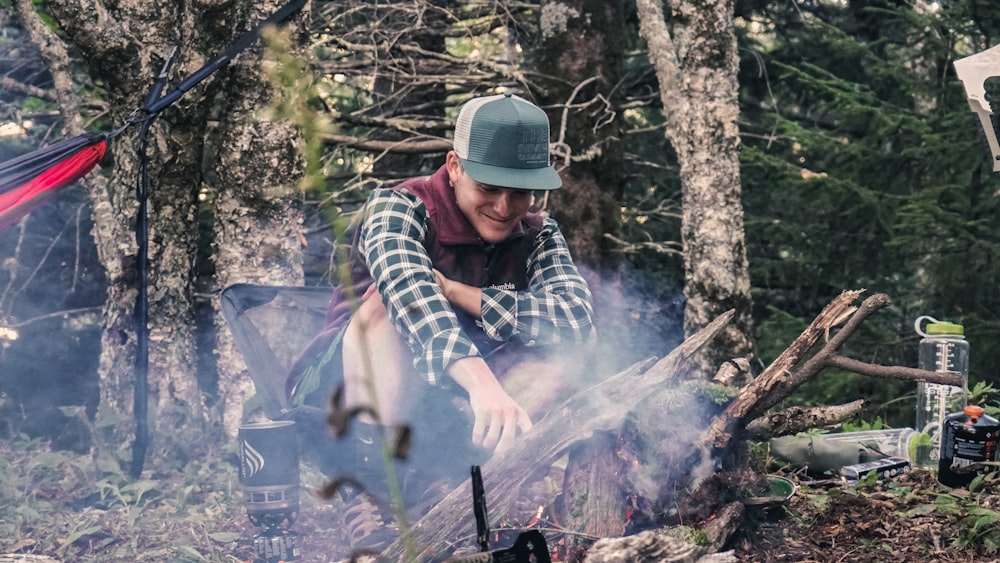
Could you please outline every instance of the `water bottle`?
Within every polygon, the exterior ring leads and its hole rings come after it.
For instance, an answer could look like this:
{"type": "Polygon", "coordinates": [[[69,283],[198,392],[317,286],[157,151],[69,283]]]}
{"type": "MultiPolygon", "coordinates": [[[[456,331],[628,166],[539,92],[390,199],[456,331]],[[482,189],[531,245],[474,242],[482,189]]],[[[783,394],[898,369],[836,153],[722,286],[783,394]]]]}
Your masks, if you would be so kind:
{"type": "Polygon", "coordinates": [[[919,381],[917,391],[916,420],[915,429],[930,436],[931,445],[917,446],[916,464],[924,467],[937,468],[939,460],[942,426],[948,414],[959,410],[965,405],[968,386],[969,344],[964,337],[964,327],[958,324],[940,321],[928,316],[917,317],[914,325],[916,332],[920,335],[918,367],[927,371],[944,372],[960,372],[964,379],[961,387],[919,381]],[[920,329],[926,320],[926,327],[920,329]]]}

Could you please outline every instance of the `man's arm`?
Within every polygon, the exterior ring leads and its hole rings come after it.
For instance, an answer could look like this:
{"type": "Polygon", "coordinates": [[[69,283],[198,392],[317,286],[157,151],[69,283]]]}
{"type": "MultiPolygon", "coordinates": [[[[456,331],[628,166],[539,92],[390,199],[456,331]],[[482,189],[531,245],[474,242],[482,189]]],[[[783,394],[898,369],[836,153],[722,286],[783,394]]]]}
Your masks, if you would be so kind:
{"type": "Polygon", "coordinates": [[[410,196],[396,192],[385,191],[373,194],[367,209],[368,216],[362,224],[361,247],[385,307],[397,330],[408,342],[416,357],[416,367],[433,384],[439,383],[437,374],[445,373],[468,393],[475,420],[472,437],[473,443],[489,448],[503,449],[511,445],[519,430],[523,432],[531,428],[531,421],[526,411],[504,391],[496,377],[462,329],[449,301],[445,298],[443,287],[436,283],[430,260],[422,244],[426,231],[426,221],[421,203],[410,196]]]}
{"type": "MultiPolygon", "coordinates": [[[[555,221],[547,219],[536,240],[536,245],[528,260],[528,291],[515,291],[487,288],[481,289],[480,315],[486,334],[496,340],[506,341],[515,338],[529,345],[538,345],[585,342],[591,334],[593,308],[592,297],[587,284],[572,259],[567,244],[555,221]]],[[[471,299],[467,294],[462,299],[471,299]]]]}
{"type": "Polygon", "coordinates": [[[440,286],[445,297],[449,302],[458,307],[470,315],[477,319],[481,319],[482,314],[481,312],[482,292],[480,288],[461,283],[447,278],[435,268],[433,271],[436,283],[440,286]]]}
{"type": "Polygon", "coordinates": [[[415,369],[432,384],[441,384],[440,377],[451,363],[459,358],[480,355],[479,351],[462,329],[452,307],[435,281],[431,266],[431,261],[423,244],[428,226],[423,204],[414,196],[390,190],[376,190],[370,198],[365,211],[367,215],[361,226],[360,248],[384,305],[397,331],[408,344],[415,357],[415,369]]]}
{"type": "Polygon", "coordinates": [[[531,429],[532,423],[528,414],[503,388],[492,371],[481,357],[468,357],[453,362],[448,369],[448,374],[464,389],[468,392],[475,421],[472,433],[472,442],[485,448],[503,451],[512,445],[519,431],[523,433],[531,429]]]}

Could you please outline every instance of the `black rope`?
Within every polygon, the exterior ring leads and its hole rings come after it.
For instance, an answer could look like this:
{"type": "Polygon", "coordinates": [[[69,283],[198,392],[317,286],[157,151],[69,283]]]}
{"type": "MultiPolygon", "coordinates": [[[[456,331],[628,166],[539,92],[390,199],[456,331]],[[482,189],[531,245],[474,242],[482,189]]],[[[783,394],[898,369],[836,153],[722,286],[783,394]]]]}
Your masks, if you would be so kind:
{"type": "Polygon", "coordinates": [[[277,24],[286,19],[293,13],[305,5],[307,0],[291,0],[276,12],[249,31],[244,34],[225,51],[188,77],[175,89],[148,107],[148,111],[153,114],[157,114],[180,98],[185,92],[226,64],[248,46],[258,39],[263,29],[269,25],[277,24]]]}
{"type": "MultiPolygon", "coordinates": [[[[148,364],[149,352],[148,305],[148,203],[149,189],[148,134],[153,121],[152,117],[142,121],[138,135],[139,176],[136,187],[136,195],[138,206],[135,234],[138,249],[137,254],[137,279],[138,291],[134,314],[137,339],[133,412],[136,423],[130,474],[133,478],[138,478],[142,470],[149,441],[148,418],[148,364]]],[[[166,60],[146,99],[144,106],[146,110],[159,100],[166,82],[177,48],[175,47],[166,60]]]]}

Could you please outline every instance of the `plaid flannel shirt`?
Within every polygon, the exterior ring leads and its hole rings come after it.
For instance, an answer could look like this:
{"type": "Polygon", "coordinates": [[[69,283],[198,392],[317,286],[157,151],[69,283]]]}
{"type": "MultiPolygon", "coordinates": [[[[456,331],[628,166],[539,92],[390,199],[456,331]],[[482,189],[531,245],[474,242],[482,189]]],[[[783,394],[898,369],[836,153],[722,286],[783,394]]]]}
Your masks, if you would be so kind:
{"type": "MultiPolygon", "coordinates": [[[[402,190],[380,189],[372,193],[366,206],[366,215],[361,227],[359,248],[397,330],[405,337],[415,357],[414,367],[432,384],[443,383],[441,376],[452,362],[462,358],[481,355],[470,337],[462,329],[453,308],[433,278],[431,259],[423,243],[431,226],[425,206],[417,197],[402,190]]],[[[592,298],[588,287],[572,260],[566,242],[555,221],[546,218],[526,266],[528,291],[515,291],[482,287],[481,322],[485,334],[491,339],[499,341],[519,340],[527,346],[585,342],[592,329],[592,298]]]]}

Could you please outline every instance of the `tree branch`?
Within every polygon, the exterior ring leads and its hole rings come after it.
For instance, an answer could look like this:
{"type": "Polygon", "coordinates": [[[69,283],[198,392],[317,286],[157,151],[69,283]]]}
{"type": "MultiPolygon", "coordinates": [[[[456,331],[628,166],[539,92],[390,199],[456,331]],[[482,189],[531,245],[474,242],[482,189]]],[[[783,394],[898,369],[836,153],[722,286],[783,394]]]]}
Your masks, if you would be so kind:
{"type": "Polygon", "coordinates": [[[825,367],[834,367],[875,378],[888,379],[895,379],[943,384],[960,387],[964,385],[964,376],[959,372],[937,372],[901,366],[886,366],[867,363],[834,353],[825,359],[825,367]]]}
{"type": "Polygon", "coordinates": [[[30,0],[15,0],[14,4],[19,17],[33,44],[37,46],[42,57],[53,79],[55,94],[66,125],[66,129],[70,134],[77,135],[84,132],[80,110],[80,101],[75,92],[73,81],[69,73],[69,59],[68,50],[62,40],[41,21],[30,0]]]}
{"type": "Polygon", "coordinates": [[[891,304],[891,300],[886,294],[877,294],[867,298],[857,310],[852,304],[864,290],[844,292],[832,301],[782,354],[764,370],[759,377],[743,388],[723,413],[714,419],[704,436],[716,448],[723,449],[728,446],[741,424],[760,416],[790,394],[802,384],[827,367],[835,367],[874,377],[894,378],[962,385],[959,374],[937,372],[894,366],[879,366],[851,359],[838,353],[841,346],[872,313],[891,304]],[[795,369],[803,355],[817,344],[822,335],[828,340],[815,354],[795,369]],[[829,331],[847,319],[845,326],[831,337],[829,331]]]}
{"type": "Polygon", "coordinates": [[[681,107],[682,98],[680,94],[680,88],[669,86],[680,83],[680,64],[674,49],[673,39],[666,24],[663,9],[663,2],[656,0],[636,0],[636,7],[639,14],[640,34],[647,44],[649,56],[654,68],[657,79],[661,85],[660,90],[665,117],[671,122],[671,109],[678,111],[681,107]]]}
{"type": "MultiPolygon", "coordinates": [[[[0,76],[0,88],[7,91],[11,91],[49,101],[57,101],[55,96],[49,91],[32,85],[23,83],[8,76],[0,76]]],[[[18,6],[23,2],[19,1],[18,6]]]]}
{"type": "Polygon", "coordinates": [[[863,410],[864,400],[858,400],[844,405],[813,407],[794,407],[753,420],[747,427],[748,437],[757,440],[767,439],[773,437],[793,434],[815,428],[819,428],[842,422],[847,419],[858,414],[863,410]]]}
{"type": "Polygon", "coordinates": [[[327,134],[322,137],[324,143],[331,145],[339,145],[374,152],[385,152],[401,154],[422,154],[447,151],[452,149],[452,142],[446,139],[421,141],[409,139],[398,141],[389,141],[371,140],[350,136],[327,134]]]}

